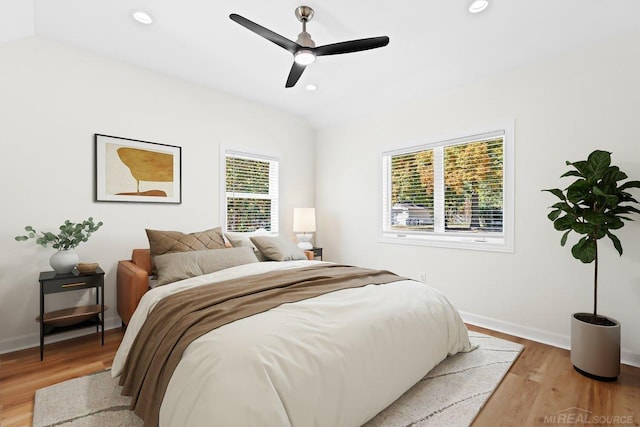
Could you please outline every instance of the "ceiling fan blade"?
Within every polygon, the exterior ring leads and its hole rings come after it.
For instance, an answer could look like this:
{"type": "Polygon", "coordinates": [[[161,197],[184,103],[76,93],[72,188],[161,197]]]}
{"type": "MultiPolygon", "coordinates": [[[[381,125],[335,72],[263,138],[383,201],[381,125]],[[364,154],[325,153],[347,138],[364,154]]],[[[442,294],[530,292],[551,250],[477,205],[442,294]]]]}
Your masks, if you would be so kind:
{"type": "Polygon", "coordinates": [[[233,13],[229,15],[230,19],[279,46],[287,50],[293,54],[301,47],[298,44],[266,28],[260,25],[237,14],[233,13]]]}
{"type": "Polygon", "coordinates": [[[288,88],[295,86],[295,85],[301,76],[306,67],[305,65],[301,65],[295,62],[294,61],[288,77],[285,87],[288,88]]]}
{"type": "Polygon", "coordinates": [[[368,38],[342,42],[316,47],[314,50],[316,56],[322,56],[339,54],[355,52],[377,48],[386,46],[389,42],[389,37],[385,36],[378,37],[368,38]]]}

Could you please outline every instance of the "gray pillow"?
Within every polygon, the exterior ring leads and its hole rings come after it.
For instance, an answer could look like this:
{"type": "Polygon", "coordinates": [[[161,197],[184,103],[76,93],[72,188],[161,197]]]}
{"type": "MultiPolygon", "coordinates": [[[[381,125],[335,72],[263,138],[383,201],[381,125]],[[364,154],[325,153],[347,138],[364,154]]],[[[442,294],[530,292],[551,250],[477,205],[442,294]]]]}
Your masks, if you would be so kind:
{"type": "Polygon", "coordinates": [[[163,285],[184,279],[214,272],[235,266],[258,262],[253,250],[249,247],[238,247],[236,248],[230,248],[183,252],[170,253],[156,256],[155,260],[158,276],[157,285],[163,285]]]}
{"type": "Polygon", "coordinates": [[[260,236],[253,237],[250,237],[251,242],[255,245],[265,258],[274,261],[303,260],[307,260],[308,258],[302,250],[292,242],[286,240],[280,237],[260,236]]]}
{"type": "Polygon", "coordinates": [[[249,237],[262,236],[266,236],[271,234],[267,231],[262,229],[251,232],[225,232],[224,236],[230,244],[234,247],[241,247],[246,246],[250,247],[254,250],[257,257],[259,261],[265,261],[267,260],[255,246],[251,241],[249,237]]]}

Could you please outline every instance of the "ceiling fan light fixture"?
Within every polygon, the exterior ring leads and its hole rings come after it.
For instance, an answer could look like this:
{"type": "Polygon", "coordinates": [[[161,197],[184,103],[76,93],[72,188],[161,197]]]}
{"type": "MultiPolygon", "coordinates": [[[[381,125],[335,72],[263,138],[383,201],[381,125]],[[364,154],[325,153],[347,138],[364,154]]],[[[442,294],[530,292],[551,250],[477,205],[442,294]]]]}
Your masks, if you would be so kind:
{"type": "Polygon", "coordinates": [[[307,49],[304,49],[297,51],[294,56],[294,60],[297,64],[306,66],[307,65],[311,64],[316,61],[314,60],[316,59],[315,55],[311,50],[307,49]]]}
{"type": "Polygon", "coordinates": [[[153,19],[151,15],[148,13],[142,10],[132,10],[130,13],[131,17],[136,21],[142,24],[148,25],[153,23],[153,19]]]}
{"type": "Polygon", "coordinates": [[[474,0],[469,7],[469,12],[473,14],[479,13],[483,11],[487,8],[489,4],[489,0],[474,0]]]}

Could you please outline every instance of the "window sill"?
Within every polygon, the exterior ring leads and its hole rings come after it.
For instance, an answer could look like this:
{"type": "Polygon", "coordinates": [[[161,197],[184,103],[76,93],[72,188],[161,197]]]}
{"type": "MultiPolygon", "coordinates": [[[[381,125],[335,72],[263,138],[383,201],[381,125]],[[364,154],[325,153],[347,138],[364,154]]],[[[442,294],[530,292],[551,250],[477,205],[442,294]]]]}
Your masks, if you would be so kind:
{"type": "Polygon", "coordinates": [[[504,237],[468,236],[420,236],[412,235],[400,236],[396,233],[384,233],[379,237],[379,242],[383,243],[437,247],[455,249],[473,250],[493,252],[497,252],[514,253],[513,243],[509,244],[508,239],[504,237]]]}

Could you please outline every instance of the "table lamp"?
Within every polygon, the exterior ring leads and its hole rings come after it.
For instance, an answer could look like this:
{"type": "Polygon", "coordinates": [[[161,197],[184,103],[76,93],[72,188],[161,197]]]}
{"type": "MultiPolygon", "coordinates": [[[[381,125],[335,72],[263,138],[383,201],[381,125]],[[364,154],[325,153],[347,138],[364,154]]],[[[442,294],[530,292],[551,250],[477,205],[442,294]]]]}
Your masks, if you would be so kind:
{"type": "Polygon", "coordinates": [[[294,208],[293,223],[293,229],[294,233],[301,233],[296,235],[298,242],[297,246],[304,250],[311,250],[313,247],[310,242],[316,229],[315,208],[294,208]]]}

